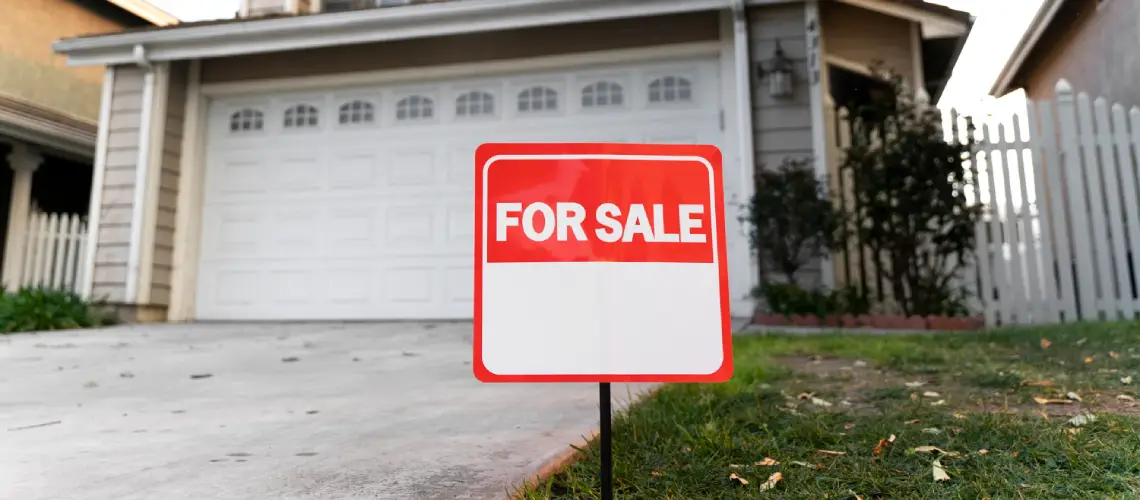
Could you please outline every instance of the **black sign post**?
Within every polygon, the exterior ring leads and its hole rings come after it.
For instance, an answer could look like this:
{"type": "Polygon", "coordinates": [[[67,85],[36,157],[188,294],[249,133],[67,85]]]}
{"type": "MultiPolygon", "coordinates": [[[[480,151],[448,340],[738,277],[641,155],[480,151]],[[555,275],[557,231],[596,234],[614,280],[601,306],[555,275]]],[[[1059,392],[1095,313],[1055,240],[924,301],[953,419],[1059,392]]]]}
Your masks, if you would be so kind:
{"type": "Polygon", "coordinates": [[[600,468],[601,500],[613,500],[614,496],[613,481],[612,449],[611,408],[611,389],[609,383],[599,383],[600,430],[599,434],[601,453],[600,468]]]}

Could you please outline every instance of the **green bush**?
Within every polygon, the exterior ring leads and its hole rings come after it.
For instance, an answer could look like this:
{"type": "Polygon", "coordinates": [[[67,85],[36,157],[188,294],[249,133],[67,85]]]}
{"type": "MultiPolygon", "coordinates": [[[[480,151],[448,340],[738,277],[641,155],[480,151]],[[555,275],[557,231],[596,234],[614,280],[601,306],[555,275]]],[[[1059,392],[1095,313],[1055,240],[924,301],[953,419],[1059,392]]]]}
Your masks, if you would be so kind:
{"type": "Polygon", "coordinates": [[[37,288],[24,288],[15,293],[6,293],[0,296],[0,332],[5,333],[73,329],[103,326],[110,323],[110,318],[100,313],[95,304],[90,303],[75,293],[37,288]]]}
{"type": "Polygon", "coordinates": [[[796,315],[814,316],[822,318],[831,315],[866,315],[870,309],[870,301],[868,296],[858,289],[849,287],[833,290],[820,289],[806,290],[794,284],[766,283],[758,287],[754,295],[765,300],[769,308],[773,313],[787,316],[796,315]]]}

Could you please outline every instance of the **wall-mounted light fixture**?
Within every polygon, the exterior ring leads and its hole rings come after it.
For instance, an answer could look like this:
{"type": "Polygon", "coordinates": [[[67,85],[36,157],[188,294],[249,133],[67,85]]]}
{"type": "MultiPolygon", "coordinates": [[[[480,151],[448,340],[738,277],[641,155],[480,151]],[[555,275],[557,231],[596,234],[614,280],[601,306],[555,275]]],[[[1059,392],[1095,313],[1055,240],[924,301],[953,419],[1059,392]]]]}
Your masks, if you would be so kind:
{"type": "Polygon", "coordinates": [[[794,94],[793,63],[786,55],[778,39],[777,41],[773,57],[765,63],[758,65],[758,78],[767,79],[770,96],[776,98],[788,98],[794,94]]]}

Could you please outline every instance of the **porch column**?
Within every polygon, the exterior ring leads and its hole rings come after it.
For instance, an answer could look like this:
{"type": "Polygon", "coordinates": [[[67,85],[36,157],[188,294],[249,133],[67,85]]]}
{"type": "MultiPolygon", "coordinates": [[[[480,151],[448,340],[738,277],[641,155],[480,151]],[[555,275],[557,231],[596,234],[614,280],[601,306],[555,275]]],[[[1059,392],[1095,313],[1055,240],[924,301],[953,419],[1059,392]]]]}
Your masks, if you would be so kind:
{"type": "Polygon", "coordinates": [[[19,289],[23,280],[24,258],[27,241],[28,220],[30,215],[33,174],[42,162],[42,156],[23,143],[16,143],[7,157],[9,166],[14,172],[13,176],[3,268],[3,283],[6,291],[14,291],[19,289]]]}

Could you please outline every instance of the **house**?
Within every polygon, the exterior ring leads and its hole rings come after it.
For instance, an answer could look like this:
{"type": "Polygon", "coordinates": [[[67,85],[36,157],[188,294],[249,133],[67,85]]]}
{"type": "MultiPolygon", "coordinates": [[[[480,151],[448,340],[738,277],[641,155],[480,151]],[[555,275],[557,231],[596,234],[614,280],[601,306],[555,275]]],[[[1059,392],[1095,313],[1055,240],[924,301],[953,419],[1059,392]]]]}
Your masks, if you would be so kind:
{"type": "MultiPolygon", "coordinates": [[[[28,248],[28,222],[34,211],[73,215],[63,219],[76,230],[80,217],[88,213],[96,140],[103,69],[95,67],[66,68],[65,59],[51,51],[51,42],[60,37],[154,25],[170,25],[178,20],[141,0],[96,0],[79,2],[67,0],[3,0],[0,36],[0,257],[3,263],[0,278],[8,291],[26,284],[46,283],[56,285],[74,284],[77,258],[70,261],[72,271],[65,280],[62,264],[55,275],[34,274],[29,267],[39,257],[40,267],[54,268],[54,262],[45,259],[43,246],[28,248]]],[[[59,259],[66,259],[66,252],[59,252],[59,259]]]]}
{"type": "Polygon", "coordinates": [[[1140,41],[1140,3],[1133,1],[1107,0],[1043,0],[1041,6],[1000,72],[990,91],[991,96],[1000,97],[1020,88],[1024,89],[1028,98],[1035,101],[1053,99],[1056,82],[1064,78],[1072,85],[1074,92],[1085,92],[1092,96],[1130,105],[1140,104],[1140,81],[1135,77],[1140,65],[1140,41]]]}
{"type": "MultiPolygon", "coordinates": [[[[813,156],[825,170],[825,105],[861,99],[853,87],[870,82],[871,64],[880,60],[937,97],[971,24],[967,14],[917,0],[472,0],[434,1],[242,0],[240,18],[60,40],[53,46],[75,66],[107,66],[93,199],[92,223],[99,233],[83,264],[92,271],[85,292],[121,305],[127,319],[143,321],[469,318],[472,314],[473,151],[488,141],[592,141],[712,143],[724,152],[726,197],[730,211],[740,210],[752,191],[754,169],[794,156],[813,156]]],[[[749,316],[754,306],[749,294],[759,275],[738,217],[728,216],[728,250],[733,314],[749,316]]]]}

